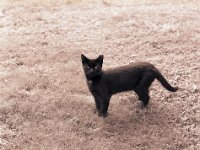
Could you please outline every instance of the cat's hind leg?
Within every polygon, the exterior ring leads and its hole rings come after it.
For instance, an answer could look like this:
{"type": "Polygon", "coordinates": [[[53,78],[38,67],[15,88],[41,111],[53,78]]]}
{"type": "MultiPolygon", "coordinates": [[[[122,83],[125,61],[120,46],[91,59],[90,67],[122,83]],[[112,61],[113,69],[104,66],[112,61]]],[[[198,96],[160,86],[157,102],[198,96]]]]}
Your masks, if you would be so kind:
{"type": "Polygon", "coordinates": [[[141,97],[141,102],[142,100],[143,106],[141,106],[146,108],[148,105],[150,97],[148,93],[148,91],[145,91],[141,97]]]}
{"type": "Polygon", "coordinates": [[[138,87],[134,89],[135,93],[137,94],[140,101],[142,101],[142,108],[144,107],[148,107],[147,106],[149,102],[150,97],[148,93],[148,89],[144,89],[144,88],[138,86],[138,87]]]}
{"type": "Polygon", "coordinates": [[[150,97],[149,94],[149,88],[154,80],[155,78],[155,77],[154,73],[150,72],[146,72],[146,74],[145,72],[142,78],[139,82],[137,86],[136,86],[134,90],[137,95],[138,95],[140,101],[141,100],[143,102],[143,106],[146,107],[147,107],[147,106],[149,102],[150,97]]]}

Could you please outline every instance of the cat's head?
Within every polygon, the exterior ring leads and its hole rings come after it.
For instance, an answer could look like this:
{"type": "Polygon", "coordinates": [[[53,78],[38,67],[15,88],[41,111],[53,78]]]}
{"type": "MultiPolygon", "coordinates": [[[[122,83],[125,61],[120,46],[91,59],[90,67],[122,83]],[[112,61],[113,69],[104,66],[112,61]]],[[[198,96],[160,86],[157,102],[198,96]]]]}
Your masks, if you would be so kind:
{"type": "Polygon", "coordinates": [[[102,71],[102,67],[103,61],[104,56],[103,55],[99,55],[99,57],[95,59],[90,59],[85,56],[86,55],[81,54],[81,58],[84,71],[87,79],[90,80],[91,80],[96,77],[101,75],[102,71]]]}

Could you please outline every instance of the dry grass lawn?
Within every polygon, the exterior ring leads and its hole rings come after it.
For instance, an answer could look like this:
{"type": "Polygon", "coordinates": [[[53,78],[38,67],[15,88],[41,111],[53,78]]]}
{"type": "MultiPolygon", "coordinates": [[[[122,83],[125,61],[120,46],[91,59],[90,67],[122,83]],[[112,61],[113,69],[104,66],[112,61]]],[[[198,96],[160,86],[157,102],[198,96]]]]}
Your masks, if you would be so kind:
{"type": "Polygon", "coordinates": [[[0,6],[0,135],[0,149],[5,150],[11,149],[16,150],[58,150],[133,150],[195,150],[200,149],[200,16],[200,4],[196,1],[179,1],[137,0],[127,1],[111,0],[97,1],[87,0],[43,1],[35,0],[31,1],[25,0],[2,0],[0,6]],[[96,57],[100,54],[105,54],[104,69],[139,61],[147,61],[155,64],[172,84],[180,87],[179,91],[175,93],[167,92],[156,80],[151,88],[151,100],[148,110],[141,110],[138,106],[137,96],[132,92],[121,93],[113,96],[110,105],[108,118],[102,119],[93,113],[94,101],[87,88],[81,65],[80,56],[81,52],[90,57],[96,57]]]}

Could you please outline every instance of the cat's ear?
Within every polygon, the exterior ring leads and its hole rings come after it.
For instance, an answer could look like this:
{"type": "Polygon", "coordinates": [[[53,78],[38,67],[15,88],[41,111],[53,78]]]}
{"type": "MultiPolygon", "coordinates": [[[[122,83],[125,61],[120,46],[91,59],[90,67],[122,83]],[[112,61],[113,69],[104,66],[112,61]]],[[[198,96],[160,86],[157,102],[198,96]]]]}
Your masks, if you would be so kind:
{"type": "Polygon", "coordinates": [[[102,66],[104,57],[103,55],[99,55],[99,58],[98,56],[97,60],[102,66]]]}
{"type": "Polygon", "coordinates": [[[82,63],[84,64],[88,62],[88,59],[85,55],[81,54],[82,63]]]}

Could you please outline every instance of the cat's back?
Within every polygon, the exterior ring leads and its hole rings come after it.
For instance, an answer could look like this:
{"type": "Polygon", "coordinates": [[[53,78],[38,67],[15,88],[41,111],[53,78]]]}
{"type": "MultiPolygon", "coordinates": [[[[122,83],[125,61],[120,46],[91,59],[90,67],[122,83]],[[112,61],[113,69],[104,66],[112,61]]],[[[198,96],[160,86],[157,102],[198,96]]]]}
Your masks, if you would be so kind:
{"type": "Polygon", "coordinates": [[[118,67],[110,68],[105,70],[104,72],[107,74],[116,74],[124,72],[126,73],[129,72],[140,72],[146,70],[152,69],[156,68],[150,63],[146,62],[139,62],[135,63],[130,63],[130,64],[118,67]]]}

